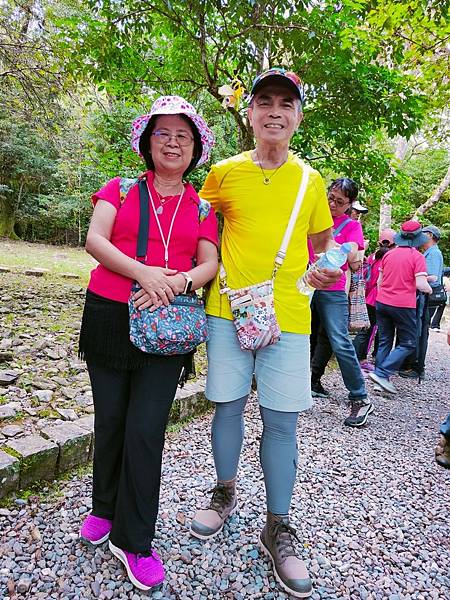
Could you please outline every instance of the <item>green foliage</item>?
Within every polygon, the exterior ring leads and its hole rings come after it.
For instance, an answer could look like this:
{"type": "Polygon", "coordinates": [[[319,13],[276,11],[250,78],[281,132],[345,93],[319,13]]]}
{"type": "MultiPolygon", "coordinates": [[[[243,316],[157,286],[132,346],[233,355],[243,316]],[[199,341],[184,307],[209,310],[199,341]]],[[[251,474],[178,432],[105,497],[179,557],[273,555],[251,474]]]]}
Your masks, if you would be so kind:
{"type": "MultiPolygon", "coordinates": [[[[328,177],[348,175],[360,182],[363,201],[371,208],[366,227],[376,237],[378,211],[381,198],[391,198],[395,223],[417,207],[410,195],[411,173],[395,160],[389,137],[410,137],[421,127],[434,128],[438,139],[437,114],[448,105],[449,91],[447,46],[449,31],[448,0],[354,0],[310,2],[299,0],[213,0],[120,0],[46,0],[42,3],[3,1],[0,6],[0,155],[7,168],[0,176],[0,234],[63,242],[83,243],[91,210],[90,195],[114,175],[134,175],[145,169],[141,160],[130,150],[129,137],[132,118],[147,111],[159,94],[181,94],[195,104],[214,130],[217,141],[210,161],[214,162],[253,145],[252,134],[245,116],[245,101],[239,111],[222,109],[219,88],[237,75],[249,89],[253,76],[268,64],[292,67],[304,79],[307,96],[304,121],[293,141],[293,148],[328,177]]],[[[208,169],[208,164],[192,173],[190,179],[199,190],[208,169]]],[[[429,214],[449,222],[442,201],[429,214]]]]}
{"type": "MultiPolygon", "coordinates": [[[[406,201],[411,207],[411,213],[429,198],[445,175],[450,163],[448,152],[442,150],[432,150],[414,157],[406,163],[404,169],[405,175],[408,179],[408,187],[404,196],[406,201]]],[[[429,210],[424,217],[420,219],[423,224],[433,224],[440,228],[442,235],[439,245],[444,255],[445,264],[450,265],[450,190],[446,189],[440,201],[429,210]]]]}

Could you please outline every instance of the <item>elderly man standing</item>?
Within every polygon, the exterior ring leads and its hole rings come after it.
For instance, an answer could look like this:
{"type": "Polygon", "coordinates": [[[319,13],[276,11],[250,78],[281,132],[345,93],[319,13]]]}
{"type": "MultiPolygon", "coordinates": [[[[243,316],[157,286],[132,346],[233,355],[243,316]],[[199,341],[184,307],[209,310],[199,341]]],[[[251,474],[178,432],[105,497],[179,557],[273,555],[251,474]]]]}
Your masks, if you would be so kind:
{"type": "MultiPolygon", "coordinates": [[[[217,475],[217,483],[208,507],[197,512],[191,525],[191,534],[205,541],[221,532],[225,521],[237,508],[236,479],[240,454],[244,436],[244,409],[250,392],[253,373],[257,381],[258,397],[263,426],[260,448],[260,457],[266,489],[267,519],[259,541],[262,550],[272,562],[276,578],[284,590],[296,597],[309,597],[312,588],[307,569],[295,550],[295,532],[288,519],[297,466],[296,426],[299,412],[311,407],[309,363],[310,312],[308,298],[297,291],[296,282],[308,266],[307,237],[311,239],[317,253],[336,246],[331,233],[332,222],[322,177],[289,151],[289,143],[302,120],[303,88],[297,74],[275,67],[259,75],[252,86],[248,115],[256,140],[255,148],[223,161],[213,166],[200,193],[224,218],[221,254],[229,288],[240,289],[269,279],[303,178],[309,175],[303,202],[287,250],[286,257],[275,278],[274,291],[276,316],[281,330],[281,338],[273,344],[254,350],[243,350],[239,343],[227,294],[220,293],[220,276],[212,283],[207,302],[209,325],[207,398],[216,404],[212,428],[212,447],[217,475]]],[[[309,282],[313,287],[324,288],[340,278],[341,272],[324,270],[310,274],[309,282]]]]}

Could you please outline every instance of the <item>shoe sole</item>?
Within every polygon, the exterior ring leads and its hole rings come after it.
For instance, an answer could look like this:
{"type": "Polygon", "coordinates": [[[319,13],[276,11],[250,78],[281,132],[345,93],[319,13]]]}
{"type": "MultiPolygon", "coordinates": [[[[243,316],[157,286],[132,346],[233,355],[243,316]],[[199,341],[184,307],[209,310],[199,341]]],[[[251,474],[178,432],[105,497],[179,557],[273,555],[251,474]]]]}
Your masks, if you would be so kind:
{"type": "Polygon", "coordinates": [[[198,533],[193,530],[191,525],[190,532],[190,534],[194,537],[203,541],[206,541],[213,538],[219,534],[222,531],[225,524],[226,520],[236,512],[238,508],[238,502],[230,512],[223,522],[220,528],[215,532],[209,535],[205,535],[198,533]]]}
{"type": "Polygon", "coordinates": [[[345,423],[345,421],[344,420],[344,425],[351,427],[360,427],[366,424],[368,417],[374,410],[373,403],[365,415],[363,421],[359,423],[345,423]]]}
{"type": "Polygon", "coordinates": [[[315,392],[311,391],[311,396],[315,398],[322,398],[326,399],[330,397],[330,394],[328,394],[328,395],[317,392],[315,392]]]}
{"type": "Polygon", "coordinates": [[[81,535],[79,537],[81,542],[86,545],[89,546],[97,546],[107,541],[109,537],[109,531],[106,535],[98,540],[94,541],[81,535]]]}
{"type": "Polygon", "coordinates": [[[161,586],[164,581],[164,576],[160,582],[156,582],[153,586],[147,586],[138,581],[134,576],[129,567],[128,562],[124,553],[121,549],[117,547],[109,540],[109,548],[114,555],[122,562],[127,572],[128,577],[134,586],[141,590],[145,591],[152,590],[161,586]]]}
{"type": "Polygon", "coordinates": [[[275,562],[269,550],[265,545],[260,536],[259,539],[258,546],[266,557],[271,561],[272,565],[273,571],[275,578],[284,591],[293,596],[297,598],[309,598],[312,594],[313,590],[306,592],[299,592],[292,589],[287,586],[283,581],[278,573],[276,567],[275,562]]]}

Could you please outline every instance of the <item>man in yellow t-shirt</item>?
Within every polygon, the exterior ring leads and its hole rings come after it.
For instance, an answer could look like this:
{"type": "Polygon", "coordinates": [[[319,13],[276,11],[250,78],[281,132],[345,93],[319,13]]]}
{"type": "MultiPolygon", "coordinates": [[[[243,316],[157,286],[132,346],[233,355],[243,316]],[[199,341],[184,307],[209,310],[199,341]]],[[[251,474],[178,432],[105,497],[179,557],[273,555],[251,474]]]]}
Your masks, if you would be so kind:
{"type": "MultiPolygon", "coordinates": [[[[200,193],[224,218],[221,253],[229,288],[237,289],[270,279],[277,254],[305,171],[309,170],[309,179],[305,195],[283,263],[275,278],[275,310],[282,333],[280,341],[254,351],[242,350],[238,342],[227,295],[219,293],[219,274],[209,290],[206,308],[209,324],[207,397],[216,407],[212,430],[212,446],[217,475],[217,483],[209,507],[197,512],[191,525],[191,534],[200,539],[209,539],[221,531],[225,521],[237,508],[235,484],[244,431],[243,411],[250,391],[253,373],[257,381],[258,397],[263,424],[260,453],[267,498],[267,521],[260,537],[261,548],[272,560],[276,577],[282,588],[297,598],[307,597],[311,592],[311,582],[305,565],[296,554],[294,534],[288,518],[297,465],[296,428],[298,413],[311,405],[309,355],[310,312],[308,298],[297,291],[296,282],[306,269],[308,260],[307,237],[311,239],[316,253],[335,246],[331,233],[332,220],[322,177],[289,151],[289,142],[302,120],[303,89],[297,74],[281,69],[270,69],[257,77],[253,84],[248,115],[256,140],[255,149],[223,161],[213,166],[200,193]]],[[[312,273],[308,279],[312,286],[322,289],[338,280],[341,274],[325,270],[312,273]]]]}

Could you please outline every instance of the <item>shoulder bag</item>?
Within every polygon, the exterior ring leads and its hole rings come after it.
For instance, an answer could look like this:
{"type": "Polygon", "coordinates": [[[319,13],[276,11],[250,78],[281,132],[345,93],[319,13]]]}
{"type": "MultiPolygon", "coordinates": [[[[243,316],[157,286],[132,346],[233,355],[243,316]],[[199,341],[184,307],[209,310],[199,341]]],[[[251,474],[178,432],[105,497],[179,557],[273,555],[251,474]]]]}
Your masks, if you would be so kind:
{"type": "Polygon", "coordinates": [[[446,304],[447,300],[447,293],[443,284],[442,277],[441,282],[436,286],[432,287],[432,291],[428,298],[428,306],[435,307],[439,306],[443,304],[446,304]]]}
{"type": "Polygon", "coordinates": [[[366,288],[363,267],[361,267],[356,271],[351,273],[351,280],[349,292],[349,316],[348,327],[349,331],[358,331],[362,329],[366,329],[370,327],[370,322],[367,309],[366,300],[366,288]]]}

